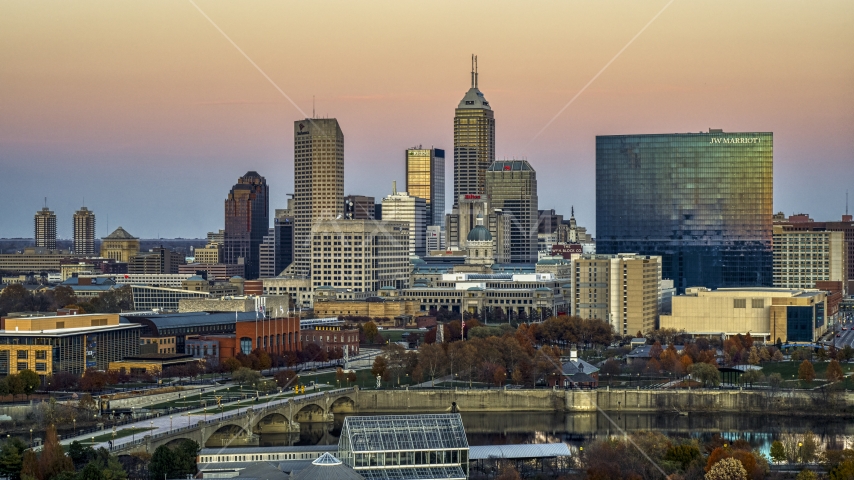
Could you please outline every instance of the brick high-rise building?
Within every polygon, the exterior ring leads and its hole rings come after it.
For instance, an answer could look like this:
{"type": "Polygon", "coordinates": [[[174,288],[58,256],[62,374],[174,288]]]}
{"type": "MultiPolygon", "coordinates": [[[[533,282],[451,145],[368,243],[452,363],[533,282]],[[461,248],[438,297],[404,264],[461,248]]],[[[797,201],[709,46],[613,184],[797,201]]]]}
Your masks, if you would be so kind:
{"type": "Polygon", "coordinates": [[[256,172],[250,171],[238,179],[238,183],[233,186],[225,202],[225,224],[223,254],[223,263],[230,264],[244,264],[246,279],[255,279],[259,277],[259,247],[268,231],[269,225],[269,195],[266,180],[256,172]]]}

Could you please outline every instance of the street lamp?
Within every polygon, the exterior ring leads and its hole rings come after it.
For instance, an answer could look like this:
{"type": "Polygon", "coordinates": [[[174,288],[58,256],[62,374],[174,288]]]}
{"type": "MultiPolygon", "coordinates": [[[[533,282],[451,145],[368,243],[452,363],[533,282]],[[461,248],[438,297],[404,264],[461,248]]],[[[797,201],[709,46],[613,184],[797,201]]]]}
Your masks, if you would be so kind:
{"type": "Polygon", "coordinates": [[[33,444],[33,430],[32,428],[28,431],[30,432],[31,440],[30,444],[32,448],[33,444]]]}
{"type": "Polygon", "coordinates": [[[73,423],[73,429],[74,435],[77,435],[76,426],[76,418],[74,418],[72,419],[73,423]]]}
{"type": "Polygon", "coordinates": [[[173,417],[171,414],[170,417],[170,433],[173,427],[172,426],[172,424],[173,417]]]}

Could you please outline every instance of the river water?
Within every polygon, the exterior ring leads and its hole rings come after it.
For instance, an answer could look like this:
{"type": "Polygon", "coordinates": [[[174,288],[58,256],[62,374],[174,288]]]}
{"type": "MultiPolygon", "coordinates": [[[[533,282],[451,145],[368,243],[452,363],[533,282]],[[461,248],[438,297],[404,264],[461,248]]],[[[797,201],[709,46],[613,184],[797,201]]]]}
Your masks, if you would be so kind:
{"type": "MultiPolygon", "coordinates": [[[[575,447],[591,440],[638,431],[656,431],[673,438],[696,438],[702,441],[710,439],[715,432],[731,441],[742,437],[762,452],[768,453],[771,442],[790,435],[801,437],[806,432],[813,432],[823,447],[832,449],[851,448],[854,441],[854,420],[826,417],[805,417],[774,415],[707,414],[645,413],[597,412],[593,413],[461,413],[470,445],[486,445],[565,442],[575,447]]],[[[345,414],[336,414],[333,424],[302,424],[300,434],[260,434],[259,441],[260,446],[307,445],[326,445],[337,444],[345,414]]]]}

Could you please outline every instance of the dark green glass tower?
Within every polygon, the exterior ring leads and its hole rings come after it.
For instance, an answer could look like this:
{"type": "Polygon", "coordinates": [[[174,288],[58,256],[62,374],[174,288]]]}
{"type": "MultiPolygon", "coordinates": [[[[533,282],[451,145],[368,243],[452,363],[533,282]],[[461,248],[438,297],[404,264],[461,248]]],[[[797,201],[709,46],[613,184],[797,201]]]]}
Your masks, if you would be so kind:
{"type": "Polygon", "coordinates": [[[711,130],[707,133],[601,136],[596,137],[596,241],[598,253],[613,254],[625,252],[662,256],[662,277],[672,279],[680,292],[690,286],[723,287],[772,286],[773,133],[767,132],[747,132],[733,133],[711,130]]]}

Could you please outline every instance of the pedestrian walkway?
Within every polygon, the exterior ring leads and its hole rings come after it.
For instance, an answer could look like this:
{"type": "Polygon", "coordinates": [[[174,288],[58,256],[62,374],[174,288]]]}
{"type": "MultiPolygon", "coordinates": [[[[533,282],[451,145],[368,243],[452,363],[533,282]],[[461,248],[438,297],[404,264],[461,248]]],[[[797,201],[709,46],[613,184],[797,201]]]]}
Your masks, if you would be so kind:
{"type": "MultiPolygon", "coordinates": [[[[113,441],[107,440],[95,443],[91,448],[119,449],[126,445],[134,442],[145,436],[151,435],[166,434],[177,430],[196,426],[200,423],[219,418],[225,419],[242,416],[250,409],[266,408],[286,403],[292,400],[299,400],[325,394],[331,391],[313,392],[293,397],[285,397],[283,393],[271,396],[269,402],[244,407],[231,411],[219,413],[208,413],[208,415],[198,415],[205,412],[206,408],[199,408],[176,415],[164,415],[140,420],[136,422],[123,425],[117,432],[130,428],[147,429],[134,435],[117,438],[113,441]]],[[[93,437],[98,437],[112,432],[111,428],[105,428],[101,431],[81,436],[62,439],[61,444],[69,444],[74,441],[90,443],[89,440],[93,437]]],[[[224,404],[224,406],[235,405],[232,403],[224,404]]],[[[320,384],[316,388],[321,388],[320,384]]]]}

